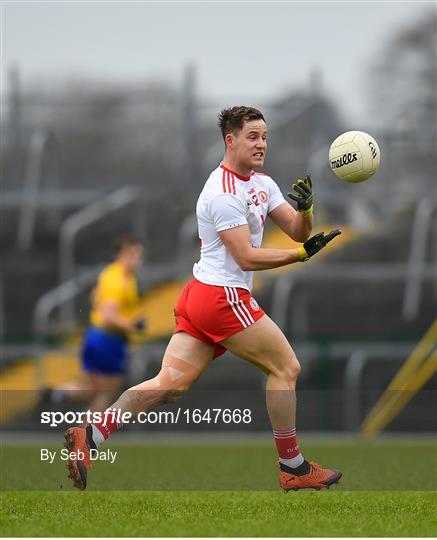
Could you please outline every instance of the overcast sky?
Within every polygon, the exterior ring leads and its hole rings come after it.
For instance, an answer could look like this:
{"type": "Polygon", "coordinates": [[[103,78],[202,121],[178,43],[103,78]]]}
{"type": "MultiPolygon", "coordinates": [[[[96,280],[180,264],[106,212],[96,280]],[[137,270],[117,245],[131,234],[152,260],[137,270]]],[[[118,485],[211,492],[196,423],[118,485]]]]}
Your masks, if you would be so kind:
{"type": "Polygon", "coordinates": [[[152,77],[164,78],[181,85],[183,65],[193,61],[198,67],[198,91],[201,96],[217,99],[221,106],[241,101],[261,100],[308,84],[310,71],[316,68],[322,69],[324,89],[355,119],[364,120],[368,101],[366,93],[370,66],[388,38],[401,28],[413,22],[428,8],[436,5],[434,1],[378,2],[273,2],[78,2],[15,2],[2,2],[2,70],[15,63],[20,69],[24,83],[37,80],[63,80],[80,77],[120,82],[143,81],[152,77]]]}

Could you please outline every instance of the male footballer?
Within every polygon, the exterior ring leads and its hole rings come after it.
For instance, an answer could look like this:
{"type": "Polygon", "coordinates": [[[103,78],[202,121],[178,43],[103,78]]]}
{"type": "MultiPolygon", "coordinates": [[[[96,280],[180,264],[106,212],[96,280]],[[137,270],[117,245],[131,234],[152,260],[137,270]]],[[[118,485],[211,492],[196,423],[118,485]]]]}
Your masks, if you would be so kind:
{"type": "MultiPolygon", "coordinates": [[[[312,228],[313,196],[310,176],[295,182],[289,197],[297,203],[297,211],[286,201],[273,179],[257,171],[263,166],[267,148],[267,127],[262,113],[255,108],[239,106],[223,110],[219,115],[219,124],[225,143],[224,161],[211,173],[199,197],[196,209],[201,247],[200,259],[193,267],[194,278],[183,289],[175,307],[176,328],[164,354],[161,370],[157,376],[125,391],[110,408],[135,415],[164,403],[174,401],[190,388],[214,359],[228,350],[258,367],[266,374],[266,399],[268,412],[279,457],[279,485],[285,491],[309,488],[324,489],[338,482],[342,475],[339,471],[327,468],[306,460],[299,449],[296,433],[296,405],[295,388],[300,366],[295,353],[280,329],[263,311],[251,294],[254,271],[274,268],[308,260],[340,233],[338,229],[327,234],[320,233],[310,238],[312,228]],[[261,248],[264,227],[267,216],[294,241],[302,243],[297,249],[261,248]]],[[[65,434],[67,449],[76,452],[82,450],[84,460],[72,459],[68,462],[69,475],[77,489],[85,489],[87,482],[87,470],[91,465],[90,452],[122,426],[112,419],[86,426],[69,428],[65,434]]]]}
{"type": "Polygon", "coordinates": [[[66,398],[71,399],[90,400],[88,407],[90,411],[104,411],[119,393],[124,382],[127,369],[129,334],[143,330],[145,325],[145,320],[136,316],[140,302],[135,274],[141,264],[143,248],[140,242],[132,236],[126,235],[117,239],[115,246],[114,261],[105,267],[99,275],[97,283],[91,295],[92,305],[90,316],[90,324],[84,336],[81,352],[81,360],[83,372],[82,380],[78,382],[73,381],[59,386],[50,392],[50,398],[56,402],[66,398]]]}

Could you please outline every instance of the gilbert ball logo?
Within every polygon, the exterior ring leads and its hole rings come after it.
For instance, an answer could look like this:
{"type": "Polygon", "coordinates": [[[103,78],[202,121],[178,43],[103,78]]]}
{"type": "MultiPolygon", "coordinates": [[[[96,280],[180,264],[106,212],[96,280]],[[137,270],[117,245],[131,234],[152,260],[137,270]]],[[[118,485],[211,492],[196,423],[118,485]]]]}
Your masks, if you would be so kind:
{"type": "Polygon", "coordinates": [[[251,307],[254,311],[258,311],[259,310],[259,306],[256,300],[252,297],[251,297],[249,302],[251,307]]]}

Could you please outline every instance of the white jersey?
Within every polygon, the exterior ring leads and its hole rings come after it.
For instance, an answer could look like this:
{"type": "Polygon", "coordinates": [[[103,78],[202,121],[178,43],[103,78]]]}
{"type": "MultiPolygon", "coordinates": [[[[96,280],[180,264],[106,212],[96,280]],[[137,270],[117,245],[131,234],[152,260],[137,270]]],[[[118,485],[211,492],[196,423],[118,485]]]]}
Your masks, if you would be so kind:
{"type": "Polygon", "coordinates": [[[196,279],[207,284],[232,287],[240,287],[251,291],[253,283],[253,271],[243,271],[227,249],[221,239],[218,233],[227,229],[243,225],[249,225],[252,246],[256,248],[261,247],[266,216],[277,207],[286,202],[279,188],[272,178],[261,173],[252,172],[251,176],[243,177],[221,165],[213,171],[206,182],[197,202],[196,210],[199,236],[201,243],[201,259],[193,266],[193,274],[196,279]]]}

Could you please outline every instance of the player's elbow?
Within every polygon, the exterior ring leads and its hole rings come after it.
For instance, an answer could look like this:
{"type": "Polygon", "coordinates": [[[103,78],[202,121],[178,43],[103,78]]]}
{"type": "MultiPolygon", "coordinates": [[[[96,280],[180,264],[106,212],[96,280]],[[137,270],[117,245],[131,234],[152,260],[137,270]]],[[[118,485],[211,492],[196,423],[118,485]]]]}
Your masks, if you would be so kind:
{"type": "Polygon", "coordinates": [[[250,271],[254,270],[253,266],[251,263],[247,262],[241,263],[239,263],[240,269],[243,271],[250,271]]]}
{"type": "Polygon", "coordinates": [[[232,254],[235,261],[238,265],[242,271],[249,271],[254,270],[253,263],[251,256],[250,250],[243,250],[239,251],[237,250],[232,253],[232,254]]]}
{"type": "Polygon", "coordinates": [[[237,262],[239,266],[242,271],[252,271],[256,269],[253,261],[247,256],[239,256],[237,262]]]}
{"type": "Polygon", "coordinates": [[[112,314],[108,313],[102,313],[101,317],[104,325],[111,326],[114,324],[114,318],[112,314]]]}
{"type": "Polygon", "coordinates": [[[105,306],[100,310],[100,314],[103,324],[108,327],[113,327],[122,331],[131,331],[131,325],[130,320],[125,318],[120,315],[116,307],[112,306],[105,306]]]}
{"type": "Polygon", "coordinates": [[[244,251],[238,255],[238,259],[237,261],[242,271],[255,271],[264,269],[269,267],[265,265],[265,261],[266,262],[260,254],[260,250],[256,248],[252,247],[246,251],[244,251]]]}

